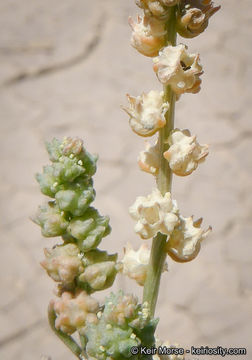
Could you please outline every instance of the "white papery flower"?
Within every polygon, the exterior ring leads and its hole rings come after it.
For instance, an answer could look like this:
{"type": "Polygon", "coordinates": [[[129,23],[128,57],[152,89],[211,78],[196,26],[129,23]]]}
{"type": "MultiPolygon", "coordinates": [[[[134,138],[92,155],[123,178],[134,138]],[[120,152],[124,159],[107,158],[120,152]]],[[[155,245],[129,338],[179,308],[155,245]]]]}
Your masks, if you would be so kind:
{"type": "Polygon", "coordinates": [[[150,143],[146,142],[145,145],[145,150],[140,152],[138,158],[138,164],[141,170],[149,173],[153,175],[157,175],[158,174],[159,166],[159,157],[158,146],[156,143],[153,147],[150,143]]]}
{"type": "Polygon", "coordinates": [[[202,67],[199,62],[199,54],[189,54],[185,45],[181,44],[176,46],[168,46],[161,50],[158,57],[153,59],[154,63],[153,68],[160,82],[165,85],[170,85],[173,91],[178,95],[182,94],[186,92],[191,93],[195,93],[199,92],[200,88],[201,80],[199,77],[202,73],[202,67]]]}
{"type": "Polygon", "coordinates": [[[165,44],[165,36],[166,34],[165,23],[153,17],[147,16],[145,15],[144,17],[138,16],[136,24],[130,16],[129,23],[133,31],[131,39],[131,45],[135,48],[142,54],[149,57],[157,56],[160,50],[165,44]]]}
{"type": "Polygon", "coordinates": [[[168,103],[163,102],[163,92],[159,92],[153,90],[148,93],[144,93],[140,96],[134,97],[127,95],[129,103],[129,107],[123,107],[130,117],[129,123],[133,131],[139,135],[144,137],[153,135],[157,131],[164,126],[166,122],[165,115],[169,107],[168,103]]]}
{"type": "Polygon", "coordinates": [[[167,252],[172,258],[174,260],[178,262],[187,262],[192,260],[196,257],[200,250],[201,243],[208,235],[211,231],[211,226],[206,230],[201,229],[202,218],[194,222],[192,217],[185,218],[179,215],[179,224],[175,228],[168,241],[167,246],[167,252]]]}
{"type": "Polygon", "coordinates": [[[141,196],[137,198],[135,202],[129,209],[130,214],[133,219],[137,221],[134,229],[136,233],[140,235],[144,239],[148,239],[154,236],[159,232],[169,236],[178,222],[178,210],[176,201],[171,199],[171,195],[168,191],[163,197],[158,189],[155,189],[151,194],[146,197],[141,196]]]}
{"type": "Polygon", "coordinates": [[[169,148],[163,155],[168,162],[171,169],[175,174],[181,176],[185,176],[190,174],[197,168],[198,164],[204,161],[209,152],[208,149],[208,145],[201,145],[196,141],[196,136],[192,136],[188,129],[183,130],[175,129],[171,133],[168,139],[169,148]]]}

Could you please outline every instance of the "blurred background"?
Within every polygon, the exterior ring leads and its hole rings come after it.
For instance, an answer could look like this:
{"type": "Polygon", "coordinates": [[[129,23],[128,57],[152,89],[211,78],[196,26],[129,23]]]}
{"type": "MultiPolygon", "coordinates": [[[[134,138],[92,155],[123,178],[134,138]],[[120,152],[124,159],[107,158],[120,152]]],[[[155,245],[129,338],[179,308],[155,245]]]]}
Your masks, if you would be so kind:
{"type": "MultiPolygon", "coordinates": [[[[161,88],[152,69],[152,60],[139,54],[129,45],[130,31],[127,21],[129,15],[135,16],[139,11],[132,0],[63,0],[59,1],[43,0],[1,0],[0,5],[0,68],[1,88],[0,153],[1,163],[0,186],[1,261],[0,339],[0,358],[4,360],[39,360],[50,356],[52,360],[69,360],[75,358],[49,329],[46,316],[48,302],[52,296],[53,282],[38,264],[43,258],[43,248],[55,245],[55,239],[43,239],[39,228],[28,219],[45,200],[33,176],[49,161],[43,143],[55,137],[80,136],[89,151],[99,154],[98,170],[94,178],[97,198],[94,204],[100,212],[111,216],[112,234],[103,240],[101,248],[122,255],[123,246],[129,241],[137,248],[142,243],[133,230],[134,224],[128,214],[128,208],[138,195],[147,195],[155,185],[152,176],[139,171],[136,161],[137,155],[144,146],[144,140],[133,133],[128,124],[128,117],[120,108],[120,104],[126,104],[125,92],[137,96],[143,91],[161,88]]],[[[190,177],[182,178],[174,176],[173,193],[184,216],[204,217],[204,226],[212,225],[213,233],[203,244],[199,256],[191,263],[177,264],[168,258],[169,271],[162,278],[157,314],[160,318],[158,332],[159,338],[179,343],[184,347],[202,345],[206,346],[247,347],[249,354],[243,359],[252,360],[252,241],[251,237],[252,227],[252,163],[251,86],[252,76],[251,57],[252,13],[250,0],[221,0],[222,9],[211,20],[207,32],[192,40],[178,39],[188,44],[190,52],[200,52],[204,71],[202,89],[198,95],[185,94],[176,106],[176,126],[190,129],[198,138],[200,143],[210,143],[210,153],[206,161],[190,177]]],[[[123,288],[141,296],[141,289],[132,281],[118,276],[113,289],[123,288]]],[[[106,291],[96,295],[102,300],[106,291]]],[[[200,356],[201,360],[209,360],[208,356],[200,356]]]]}

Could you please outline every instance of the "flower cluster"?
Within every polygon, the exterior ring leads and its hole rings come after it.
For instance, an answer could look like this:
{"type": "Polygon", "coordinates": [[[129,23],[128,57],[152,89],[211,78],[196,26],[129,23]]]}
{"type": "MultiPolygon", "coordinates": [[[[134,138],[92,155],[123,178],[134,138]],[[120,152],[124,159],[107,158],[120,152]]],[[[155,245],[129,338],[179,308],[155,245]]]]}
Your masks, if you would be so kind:
{"type": "Polygon", "coordinates": [[[42,235],[46,237],[56,237],[61,236],[63,242],[50,249],[44,249],[45,257],[41,264],[48,274],[57,284],[56,294],[59,298],[51,302],[50,309],[56,313],[55,328],[69,335],[76,331],[82,332],[87,323],[94,323],[98,320],[96,315],[99,309],[99,303],[91,297],[91,293],[108,288],[112,285],[119,268],[117,261],[117,254],[109,255],[106,251],[102,251],[97,248],[103,237],[110,233],[109,218],[105,216],[101,216],[96,209],[90,206],[95,197],[92,177],[95,173],[97,157],[89,154],[83,146],[82,139],[64,138],[62,142],[56,139],[46,144],[51,163],[43,168],[43,173],[35,175],[40,186],[42,193],[52,198],[48,203],[39,207],[37,214],[33,219],[41,228],[42,235]]]}
{"type": "MultiPolygon", "coordinates": [[[[167,35],[167,15],[172,7],[177,5],[176,27],[180,29],[186,24],[187,30],[195,36],[204,30],[208,24],[208,19],[221,7],[214,7],[213,2],[209,0],[195,0],[191,1],[183,0],[138,0],[137,4],[144,12],[144,17],[138,16],[136,24],[130,17],[129,22],[133,31],[131,41],[132,46],[138,50],[142,55],[153,57],[153,69],[159,81],[167,88],[171,89],[178,100],[182,94],[189,93],[197,94],[200,90],[203,71],[198,54],[191,54],[186,45],[182,44],[165,46],[167,35]],[[195,14],[196,10],[202,14],[198,18],[195,14]]],[[[208,154],[208,145],[199,145],[195,136],[191,136],[189,130],[182,130],[176,129],[166,140],[166,150],[160,155],[160,148],[157,143],[153,146],[147,143],[146,149],[139,154],[138,163],[141,170],[157,176],[160,168],[160,156],[164,156],[167,161],[172,172],[180,177],[191,174],[208,154]]],[[[137,134],[144,137],[152,136],[166,126],[167,119],[171,111],[169,102],[163,93],[153,90],[148,93],[144,93],[140,96],[127,95],[129,106],[122,108],[130,115],[129,123],[133,131],[137,134]]],[[[180,35],[184,36],[182,29],[180,35]]]]}
{"type": "Polygon", "coordinates": [[[43,236],[48,237],[62,236],[65,241],[77,242],[80,249],[85,252],[97,248],[103,237],[110,234],[109,217],[99,215],[98,211],[90,206],[95,197],[92,178],[96,170],[96,165],[97,157],[91,155],[84,149],[82,140],[69,138],[66,138],[61,142],[56,139],[46,145],[52,164],[44,167],[42,174],[37,174],[36,177],[40,185],[42,193],[54,199],[53,201],[49,201],[46,205],[40,206],[37,214],[34,219],[37,224],[41,226],[43,236]]]}
{"type": "Polygon", "coordinates": [[[154,333],[158,320],[150,319],[147,309],[144,304],[138,304],[137,298],[133,295],[125,294],[120,290],[119,293],[115,294],[111,293],[109,297],[106,299],[103,312],[97,312],[98,321],[93,323],[89,322],[86,326],[84,332],[87,339],[86,351],[89,358],[100,360],[113,359],[118,360],[130,358],[132,356],[130,351],[132,347],[136,347],[141,344],[145,344],[145,346],[153,346],[155,341],[154,337],[154,333]]]}
{"type": "MultiPolygon", "coordinates": [[[[162,130],[170,118],[172,110],[171,98],[167,97],[167,91],[175,95],[176,100],[184,93],[199,93],[203,71],[198,54],[191,54],[185,44],[173,45],[166,40],[169,36],[167,24],[170,20],[170,9],[176,5],[175,27],[180,34],[185,37],[194,37],[206,29],[209,18],[221,7],[214,7],[213,2],[209,0],[138,0],[137,5],[144,10],[144,17],[139,16],[136,24],[130,19],[130,24],[133,31],[131,43],[142,55],[153,57],[153,69],[159,81],[164,87],[164,92],[151,91],[138,97],[127,96],[130,104],[128,108],[124,108],[130,117],[130,125],[133,131],[141,136],[151,136],[158,131],[163,134],[155,144],[146,143],[145,150],[140,152],[138,162],[140,169],[159,178],[160,168],[165,159],[169,164],[168,169],[173,173],[179,176],[186,176],[191,174],[205,159],[208,154],[208,145],[200,145],[190,131],[177,129],[170,131],[168,135],[162,130]]],[[[170,192],[163,194],[157,189],[146,197],[139,196],[129,210],[131,217],[136,221],[135,232],[143,239],[150,239],[160,233],[167,236],[167,243],[166,252],[176,261],[185,262],[194,259],[199,252],[201,242],[209,233],[211,229],[205,230],[200,229],[201,221],[193,222],[192,217],[184,218],[179,212],[176,201],[172,200],[170,192]]],[[[138,254],[131,248],[127,248],[124,260],[124,273],[142,285],[145,274],[144,270],[146,259],[139,260],[138,254]],[[135,269],[132,274],[131,269],[135,269]]],[[[147,250],[140,248],[139,252],[144,254],[147,250]]]]}
{"type": "Polygon", "coordinates": [[[185,262],[193,260],[197,255],[199,253],[201,241],[207,237],[211,230],[211,227],[207,230],[202,230],[200,227],[203,219],[193,222],[192,217],[186,218],[180,215],[176,201],[171,199],[171,194],[168,192],[163,196],[157,188],[151,194],[146,197],[138,197],[129,210],[132,217],[136,222],[135,228],[135,232],[139,234],[142,239],[148,239],[155,236],[159,233],[166,235],[168,240],[166,249],[168,254],[176,261],[181,262],[185,262]]]}

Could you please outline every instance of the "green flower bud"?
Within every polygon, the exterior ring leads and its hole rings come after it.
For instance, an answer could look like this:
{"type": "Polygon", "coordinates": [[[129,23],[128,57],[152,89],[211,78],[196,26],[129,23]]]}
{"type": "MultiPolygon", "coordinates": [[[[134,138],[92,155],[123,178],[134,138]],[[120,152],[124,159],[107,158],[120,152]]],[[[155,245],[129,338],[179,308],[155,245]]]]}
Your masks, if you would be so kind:
{"type": "Polygon", "coordinates": [[[38,213],[37,214],[32,220],[41,227],[41,231],[43,236],[46,237],[51,237],[63,235],[65,233],[69,223],[66,219],[64,214],[53,201],[52,201],[47,204],[39,207],[38,213]]]}
{"type": "Polygon", "coordinates": [[[137,302],[137,298],[131,294],[124,294],[121,290],[116,294],[111,293],[109,297],[106,300],[104,311],[104,317],[108,323],[112,325],[116,325],[125,328],[130,327],[141,341],[141,343],[147,346],[151,346],[155,343],[154,334],[158,321],[158,319],[151,319],[149,314],[148,303],[138,304],[137,302]]]}
{"type": "Polygon", "coordinates": [[[67,230],[69,234],[76,238],[79,247],[81,251],[88,251],[94,249],[98,246],[101,241],[103,237],[107,236],[110,233],[111,229],[109,225],[109,216],[100,216],[97,210],[91,207],[87,209],[87,210],[83,216],[75,218],[71,220],[67,230]]]}
{"type": "Polygon", "coordinates": [[[60,209],[64,211],[68,211],[74,216],[80,216],[84,214],[90,204],[95,198],[95,191],[93,188],[91,180],[79,180],[77,183],[67,184],[61,187],[62,190],[58,191],[55,196],[58,205],[60,209]]]}

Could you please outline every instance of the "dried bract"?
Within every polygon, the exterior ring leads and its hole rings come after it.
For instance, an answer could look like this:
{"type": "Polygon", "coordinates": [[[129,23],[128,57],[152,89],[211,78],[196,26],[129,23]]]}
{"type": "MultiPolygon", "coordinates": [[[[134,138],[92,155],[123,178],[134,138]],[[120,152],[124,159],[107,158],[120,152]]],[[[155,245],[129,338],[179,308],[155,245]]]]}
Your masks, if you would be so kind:
{"type": "Polygon", "coordinates": [[[201,229],[202,218],[196,221],[193,221],[193,217],[185,218],[180,215],[179,224],[175,228],[167,244],[167,252],[172,258],[174,260],[178,262],[187,262],[193,260],[198,254],[200,250],[202,240],[204,240],[211,231],[211,226],[206,230],[201,229]]]}
{"type": "Polygon", "coordinates": [[[215,6],[211,0],[181,0],[178,13],[177,20],[177,30],[182,37],[188,38],[192,38],[198,35],[204,31],[208,25],[209,18],[217,12],[220,8],[220,6],[215,6]]]}
{"type": "Polygon", "coordinates": [[[166,122],[165,115],[169,107],[168,103],[163,102],[163,92],[159,92],[153,90],[148,93],[144,93],[140,96],[134,97],[127,95],[129,103],[129,107],[123,107],[130,117],[129,123],[133,131],[139,135],[144,137],[152,135],[165,125],[166,122]]]}
{"type": "Polygon", "coordinates": [[[191,136],[190,131],[186,129],[184,130],[175,129],[171,133],[168,139],[169,149],[162,155],[168,160],[171,170],[177,175],[181,176],[185,176],[191,174],[197,167],[199,163],[203,162],[208,154],[208,145],[200,145],[197,141],[195,136],[191,136]]]}
{"type": "Polygon", "coordinates": [[[155,189],[151,194],[146,197],[141,196],[137,198],[135,202],[129,209],[130,214],[133,219],[137,221],[137,222],[134,228],[135,232],[139,234],[142,239],[148,239],[154,236],[159,232],[169,236],[178,222],[178,215],[177,217],[178,210],[177,205],[175,201],[171,199],[171,195],[168,191],[163,197],[158,189],[155,189]]]}
{"type": "Polygon", "coordinates": [[[200,88],[201,80],[199,77],[202,73],[202,67],[199,62],[199,54],[189,54],[185,45],[181,44],[176,46],[168,46],[161,50],[158,57],[153,59],[154,63],[153,68],[160,82],[165,85],[170,85],[173,91],[178,95],[185,93],[195,93],[199,92],[200,88]]]}
{"type": "Polygon", "coordinates": [[[144,17],[138,16],[136,24],[130,16],[129,23],[133,31],[131,39],[131,45],[135,48],[142,54],[149,57],[157,56],[160,50],[165,44],[165,37],[166,31],[164,22],[161,21],[153,17],[147,16],[145,15],[144,17]]]}

